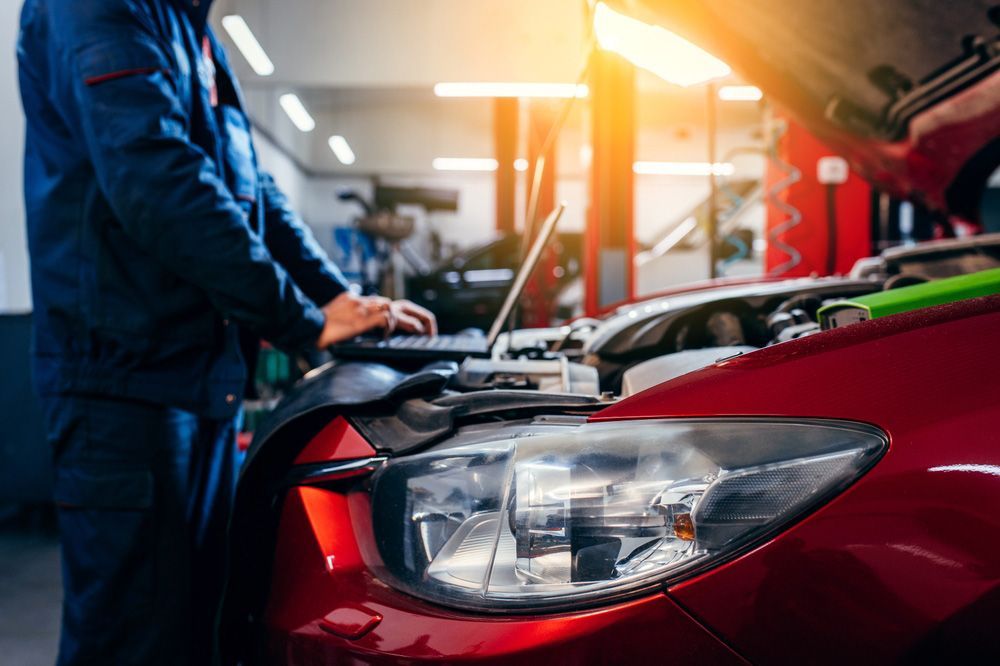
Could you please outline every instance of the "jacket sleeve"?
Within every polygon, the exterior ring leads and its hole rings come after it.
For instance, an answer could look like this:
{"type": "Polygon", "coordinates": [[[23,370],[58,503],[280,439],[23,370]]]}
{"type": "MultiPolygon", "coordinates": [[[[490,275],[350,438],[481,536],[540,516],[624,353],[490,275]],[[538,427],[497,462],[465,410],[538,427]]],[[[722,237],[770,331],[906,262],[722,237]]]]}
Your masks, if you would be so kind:
{"type": "Polygon", "coordinates": [[[265,229],[264,238],[271,253],[291,275],[298,286],[316,303],[325,304],[341,293],[348,289],[348,283],[339,269],[327,256],[303,221],[291,208],[287,199],[270,174],[261,172],[262,202],[264,209],[265,229]]]}
{"type": "Polygon", "coordinates": [[[261,238],[250,229],[244,213],[227,188],[212,157],[189,139],[190,116],[179,92],[190,83],[183,70],[198,66],[177,54],[152,29],[147,17],[136,12],[135,5],[118,0],[104,0],[95,3],[53,2],[67,7],[52,19],[63,66],[65,104],[78,116],[76,124],[101,190],[116,219],[135,242],[170,269],[202,288],[218,310],[255,330],[259,334],[284,348],[304,348],[314,343],[323,328],[323,315],[314,303],[300,291],[282,267],[275,262],[261,238]]]}

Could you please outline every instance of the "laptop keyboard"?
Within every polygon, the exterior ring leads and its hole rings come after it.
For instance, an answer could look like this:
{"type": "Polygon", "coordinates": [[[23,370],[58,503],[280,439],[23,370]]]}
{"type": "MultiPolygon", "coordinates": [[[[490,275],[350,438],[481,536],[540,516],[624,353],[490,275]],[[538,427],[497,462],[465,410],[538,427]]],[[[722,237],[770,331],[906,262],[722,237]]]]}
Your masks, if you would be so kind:
{"type": "Polygon", "coordinates": [[[486,348],[485,339],[467,336],[447,335],[429,336],[401,335],[391,337],[386,340],[379,341],[375,344],[380,348],[399,350],[415,350],[422,349],[439,351],[460,350],[481,350],[486,348]]]}

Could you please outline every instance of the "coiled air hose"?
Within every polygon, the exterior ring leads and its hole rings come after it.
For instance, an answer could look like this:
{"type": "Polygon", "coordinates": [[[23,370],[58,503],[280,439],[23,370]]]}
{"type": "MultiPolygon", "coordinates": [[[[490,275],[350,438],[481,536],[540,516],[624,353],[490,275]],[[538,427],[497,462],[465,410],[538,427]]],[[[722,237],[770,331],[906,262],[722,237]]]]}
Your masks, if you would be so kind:
{"type": "Polygon", "coordinates": [[[769,160],[787,175],[771,186],[767,193],[767,197],[772,206],[786,215],[785,219],[769,231],[767,235],[769,245],[788,255],[788,260],[774,267],[768,272],[768,276],[778,276],[801,264],[802,255],[796,248],[783,241],[782,236],[802,222],[802,216],[799,210],[780,197],[782,193],[801,180],[801,171],[793,165],[779,158],[778,142],[787,130],[787,124],[782,122],[775,130],[769,151],[769,160]]]}

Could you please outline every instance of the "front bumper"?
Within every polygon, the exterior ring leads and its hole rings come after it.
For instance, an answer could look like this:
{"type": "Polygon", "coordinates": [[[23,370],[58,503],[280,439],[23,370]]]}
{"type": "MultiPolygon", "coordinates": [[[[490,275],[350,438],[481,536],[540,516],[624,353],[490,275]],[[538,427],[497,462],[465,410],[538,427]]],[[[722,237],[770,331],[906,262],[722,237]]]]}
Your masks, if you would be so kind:
{"type": "Polygon", "coordinates": [[[558,615],[500,617],[463,614],[433,606],[399,593],[374,577],[363,562],[366,518],[369,514],[368,497],[364,492],[339,492],[313,487],[296,487],[289,492],[282,508],[269,602],[264,617],[266,639],[263,648],[269,662],[291,664],[460,662],[537,664],[568,663],[693,663],[746,663],[663,593],[608,607],[558,615]]]}

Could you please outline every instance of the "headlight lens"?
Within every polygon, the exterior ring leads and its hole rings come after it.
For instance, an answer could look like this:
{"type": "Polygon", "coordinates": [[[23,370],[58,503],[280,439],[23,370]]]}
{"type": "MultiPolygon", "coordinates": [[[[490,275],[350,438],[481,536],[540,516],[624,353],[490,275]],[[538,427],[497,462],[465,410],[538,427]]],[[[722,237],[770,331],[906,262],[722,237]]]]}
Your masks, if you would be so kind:
{"type": "Polygon", "coordinates": [[[505,439],[477,445],[441,449],[388,462],[375,476],[372,501],[374,528],[385,577],[409,593],[440,603],[488,611],[565,607],[596,600],[609,601],[708,565],[787,524],[848,485],[875,461],[887,444],[884,435],[872,427],[844,422],[716,419],[641,421],[585,424],[560,433],[505,439]]]}

